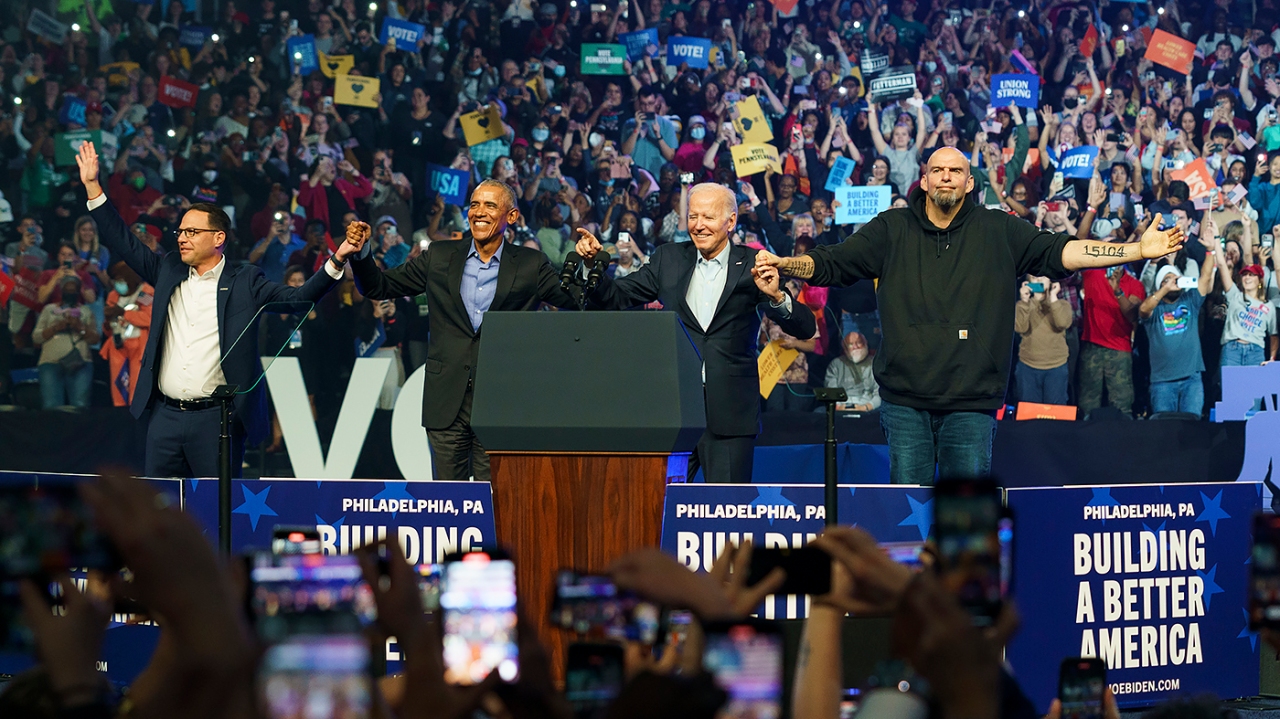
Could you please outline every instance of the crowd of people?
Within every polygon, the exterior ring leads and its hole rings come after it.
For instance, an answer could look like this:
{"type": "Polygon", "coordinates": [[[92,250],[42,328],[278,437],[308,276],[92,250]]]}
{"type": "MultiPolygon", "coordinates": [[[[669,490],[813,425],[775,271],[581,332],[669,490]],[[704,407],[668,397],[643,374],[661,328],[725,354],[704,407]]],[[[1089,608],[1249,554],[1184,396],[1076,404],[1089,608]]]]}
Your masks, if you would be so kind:
{"type": "MultiPolygon", "coordinates": [[[[845,185],[890,187],[892,207],[902,207],[933,152],[951,146],[968,156],[976,183],[971,199],[1051,230],[1118,242],[1137,238],[1158,213],[1190,239],[1176,254],[1111,270],[1084,270],[1059,281],[1029,276],[1009,290],[1016,312],[1016,364],[1008,400],[1078,405],[1083,416],[1105,404],[1137,417],[1170,410],[1204,415],[1220,392],[1220,365],[1259,365],[1278,357],[1274,230],[1280,223],[1280,145],[1277,10],[1268,2],[1246,11],[1231,3],[1011,2],[810,0],[799,3],[613,0],[607,3],[464,0],[460,2],[218,2],[216,16],[196,18],[180,1],[153,4],[104,0],[56,8],[65,37],[11,5],[0,47],[0,228],[6,236],[0,294],[0,400],[12,404],[17,383],[38,382],[41,407],[128,404],[146,343],[153,289],[101,245],[74,170],[74,146],[87,137],[100,147],[107,194],[138,238],[158,253],[175,249],[177,222],[194,201],[226,207],[235,228],[225,250],[229,262],[258,264],[267,278],[299,286],[325,262],[355,219],[372,225],[376,259],[384,269],[398,267],[435,241],[467,234],[466,213],[441,192],[433,167],[462,171],[470,187],[492,178],[514,189],[521,211],[507,241],[541,250],[558,268],[583,227],[600,237],[619,277],[635,272],[660,244],[688,241],[688,188],[708,180],[734,189],[739,208],[733,242],[788,257],[840,242],[858,227],[835,222],[841,211],[828,175],[842,157],[855,163],[845,185]],[[762,172],[739,177],[731,149],[743,142],[742,102],[757,101],[780,161],[762,172]],[[320,58],[350,62],[346,73],[380,80],[372,107],[337,103],[334,79],[290,48],[309,40],[320,58]],[[583,73],[582,44],[624,42],[626,33],[653,29],[658,42],[630,52],[618,76],[583,73]],[[1035,72],[1040,107],[991,106],[993,76],[1035,72]],[[1157,29],[1194,44],[1196,57],[1185,75],[1143,57],[1157,29]],[[887,58],[889,69],[913,68],[917,89],[910,97],[878,98],[867,90],[887,58]],[[707,68],[671,61],[663,51],[673,36],[709,39],[707,68]],[[1074,148],[1097,147],[1092,177],[1065,177],[1059,166],[1074,148]],[[467,137],[468,117],[493,109],[502,133],[474,143],[467,137]],[[387,19],[424,26],[414,44],[381,41],[387,19]],[[1202,159],[1214,189],[1181,174],[1202,159]],[[173,100],[174,82],[197,88],[193,98],[173,100]]],[[[429,317],[421,298],[368,301],[350,276],[303,318],[282,314],[262,325],[263,341],[299,357],[317,413],[335,413],[355,358],[380,354],[398,359],[380,406],[388,407],[405,375],[425,363],[429,317]]],[[[766,409],[812,410],[812,387],[842,385],[852,397],[843,409],[870,412],[880,403],[871,364],[881,344],[876,289],[871,281],[827,289],[792,279],[789,290],[818,317],[817,336],[798,340],[765,323],[759,337],[802,353],[767,400],[766,409]]]]}

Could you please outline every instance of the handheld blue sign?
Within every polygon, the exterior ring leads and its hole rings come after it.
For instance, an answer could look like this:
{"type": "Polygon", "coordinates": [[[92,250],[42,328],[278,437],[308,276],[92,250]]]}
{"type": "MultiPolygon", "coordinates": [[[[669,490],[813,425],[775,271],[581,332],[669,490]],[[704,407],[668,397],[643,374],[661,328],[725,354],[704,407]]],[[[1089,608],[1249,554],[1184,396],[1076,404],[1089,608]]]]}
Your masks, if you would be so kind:
{"type": "Polygon", "coordinates": [[[830,168],[824,189],[831,192],[835,192],[842,188],[847,186],[847,181],[854,169],[856,164],[854,160],[842,156],[837,159],[834,165],[830,168]]]}
{"type": "Polygon", "coordinates": [[[667,64],[674,66],[678,66],[683,63],[694,69],[704,69],[708,67],[711,44],[709,39],[690,37],[672,36],[668,40],[667,64]]]}
{"type": "Polygon", "coordinates": [[[289,56],[291,65],[295,72],[304,75],[320,70],[318,55],[316,48],[314,35],[303,35],[291,38],[287,42],[287,52],[289,56]]]}
{"type": "Polygon", "coordinates": [[[999,108],[1014,105],[1020,107],[1034,109],[1038,106],[1040,85],[1040,79],[1038,75],[1018,74],[992,75],[991,82],[990,106],[999,108]]]}
{"type": "Polygon", "coordinates": [[[1062,173],[1064,178],[1081,179],[1088,179],[1093,175],[1094,163],[1098,155],[1099,148],[1095,146],[1083,146],[1067,151],[1060,159],[1058,168],[1062,173]]]}
{"type": "Polygon", "coordinates": [[[467,171],[449,168],[434,164],[428,164],[429,185],[431,190],[439,194],[450,205],[461,206],[465,205],[469,181],[469,177],[467,171]]]}
{"type": "Polygon", "coordinates": [[[425,36],[425,25],[389,18],[384,18],[379,38],[380,44],[386,45],[389,39],[395,38],[397,49],[406,49],[413,48],[421,37],[425,36]]]}
{"type": "Polygon", "coordinates": [[[638,61],[647,54],[651,57],[657,57],[659,40],[656,27],[643,30],[620,34],[618,38],[620,42],[624,43],[627,49],[627,59],[632,62],[638,61]]]}
{"type": "Polygon", "coordinates": [[[863,224],[868,222],[881,212],[889,208],[892,198],[892,188],[886,184],[879,186],[859,186],[855,187],[845,186],[835,191],[835,200],[841,204],[837,207],[834,221],[835,225],[863,224]]]}

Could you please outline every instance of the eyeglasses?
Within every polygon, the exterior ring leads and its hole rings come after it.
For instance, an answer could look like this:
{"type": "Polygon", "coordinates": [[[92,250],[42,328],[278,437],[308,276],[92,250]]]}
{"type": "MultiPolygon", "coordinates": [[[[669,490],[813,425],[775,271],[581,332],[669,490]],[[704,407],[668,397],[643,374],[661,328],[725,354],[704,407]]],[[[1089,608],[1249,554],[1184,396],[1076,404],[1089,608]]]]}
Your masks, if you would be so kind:
{"type": "Polygon", "coordinates": [[[178,236],[189,240],[194,238],[201,233],[210,232],[221,232],[220,230],[196,228],[179,228],[177,231],[178,236]]]}

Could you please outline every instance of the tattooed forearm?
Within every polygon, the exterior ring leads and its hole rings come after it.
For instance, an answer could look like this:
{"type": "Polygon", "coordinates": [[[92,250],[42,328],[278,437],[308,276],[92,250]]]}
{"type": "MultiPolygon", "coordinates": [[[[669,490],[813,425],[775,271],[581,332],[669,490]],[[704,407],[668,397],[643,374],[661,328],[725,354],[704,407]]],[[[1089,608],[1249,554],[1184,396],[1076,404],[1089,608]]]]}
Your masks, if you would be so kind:
{"type": "Polygon", "coordinates": [[[781,260],[779,267],[782,273],[794,278],[805,279],[809,279],[813,277],[815,269],[814,260],[805,254],[799,257],[780,258],[781,260]]]}
{"type": "Polygon", "coordinates": [[[1127,256],[1123,245],[1095,243],[1087,243],[1083,248],[1086,255],[1103,258],[1122,258],[1127,256]]]}

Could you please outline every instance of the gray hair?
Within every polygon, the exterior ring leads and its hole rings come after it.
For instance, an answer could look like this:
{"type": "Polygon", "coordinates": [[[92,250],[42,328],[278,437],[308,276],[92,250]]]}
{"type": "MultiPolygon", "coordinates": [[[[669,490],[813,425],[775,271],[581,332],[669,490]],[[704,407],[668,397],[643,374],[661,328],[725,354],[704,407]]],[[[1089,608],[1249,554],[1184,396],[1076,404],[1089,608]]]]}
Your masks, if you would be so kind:
{"type": "Polygon", "coordinates": [[[485,179],[476,186],[475,190],[485,187],[491,187],[500,189],[507,201],[507,205],[506,209],[509,210],[517,207],[517,197],[515,191],[506,183],[491,179],[485,179]]]}
{"type": "Polygon", "coordinates": [[[694,185],[689,191],[689,202],[691,203],[695,195],[701,192],[715,192],[721,197],[726,216],[737,213],[737,199],[736,194],[733,190],[726,186],[718,183],[709,182],[705,182],[694,185]]]}

